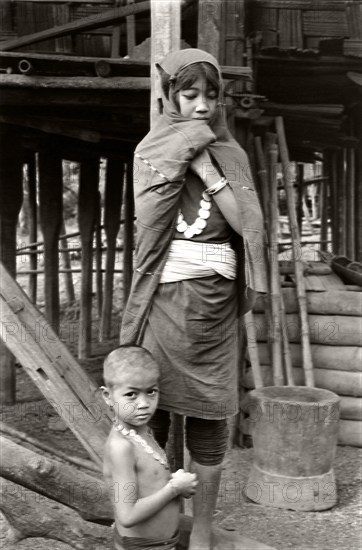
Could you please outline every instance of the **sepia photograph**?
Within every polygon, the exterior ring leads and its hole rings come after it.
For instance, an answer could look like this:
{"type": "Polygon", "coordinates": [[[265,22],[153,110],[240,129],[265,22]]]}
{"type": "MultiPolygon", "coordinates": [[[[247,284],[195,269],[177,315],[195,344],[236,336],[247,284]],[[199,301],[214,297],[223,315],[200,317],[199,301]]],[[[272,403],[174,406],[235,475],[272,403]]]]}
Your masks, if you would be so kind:
{"type": "Polygon", "coordinates": [[[13,550],[360,550],[362,539],[362,0],[0,0],[0,548],[13,550]]]}

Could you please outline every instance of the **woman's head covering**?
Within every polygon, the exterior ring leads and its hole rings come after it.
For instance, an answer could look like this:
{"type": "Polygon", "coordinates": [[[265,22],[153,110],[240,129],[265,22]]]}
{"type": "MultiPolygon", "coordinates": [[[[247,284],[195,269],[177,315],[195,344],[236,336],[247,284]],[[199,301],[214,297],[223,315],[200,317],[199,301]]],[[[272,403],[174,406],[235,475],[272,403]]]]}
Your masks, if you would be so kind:
{"type": "MultiPolygon", "coordinates": [[[[220,67],[216,58],[207,52],[196,48],[189,48],[170,53],[159,63],[155,63],[160,73],[160,69],[169,74],[170,84],[176,79],[181,70],[195,63],[208,63],[215,68],[219,77],[219,102],[212,120],[209,124],[210,127],[217,136],[221,138],[227,131],[226,122],[224,118],[223,99],[223,82],[220,67]]],[[[169,94],[167,98],[163,91],[161,96],[163,107],[163,114],[170,119],[170,122],[176,122],[182,120],[186,120],[179,112],[178,106],[173,100],[173,95],[169,94]]]]}

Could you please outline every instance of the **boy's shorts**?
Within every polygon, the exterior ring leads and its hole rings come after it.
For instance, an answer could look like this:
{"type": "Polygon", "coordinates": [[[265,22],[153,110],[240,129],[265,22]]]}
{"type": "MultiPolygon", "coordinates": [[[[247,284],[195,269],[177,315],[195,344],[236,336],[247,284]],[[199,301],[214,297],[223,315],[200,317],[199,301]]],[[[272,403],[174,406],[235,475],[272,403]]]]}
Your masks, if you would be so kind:
{"type": "Polygon", "coordinates": [[[168,539],[159,540],[135,537],[121,536],[116,527],[114,529],[114,550],[173,550],[179,540],[179,533],[177,532],[173,537],[168,539]]]}

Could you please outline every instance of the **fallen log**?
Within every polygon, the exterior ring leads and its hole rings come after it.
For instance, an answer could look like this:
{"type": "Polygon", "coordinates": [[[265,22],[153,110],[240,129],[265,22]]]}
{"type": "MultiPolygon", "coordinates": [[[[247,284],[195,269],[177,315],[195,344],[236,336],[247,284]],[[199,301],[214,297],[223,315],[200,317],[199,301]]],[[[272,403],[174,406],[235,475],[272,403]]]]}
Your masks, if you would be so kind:
{"type": "Polygon", "coordinates": [[[341,396],[341,419],[346,420],[362,420],[362,398],[357,397],[345,396],[341,396]]]}
{"type": "MultiPolygon", "coordinates": [[[[341,395],[356,397],[362,397],[362,373],[340,371],[315,368],[315,381],[316,387],[329,390],[341,395]]],[[[273,386],[272,370],[270,365],[262,365],[261,370],[263,378],[264,386],[273,386]]],[[[248,389],[254,389],[254,381],[251,369],[247,369],[243,378],[243,386],[248,389]]],[[[296,386],[303,386],[305,381],[302,368],[293,368],[293,372],[295,379],[296,386]]]]}
{"type": "Polygon", "coordinates": [[[344,445],[349,445],[358,447],[362,447],[362,421],[344,420],[340,420],[339,429],[338,440],[339,444],[344,445]]]}
{"type": "MultiPolygon", "coordinates": [[[[336,315],[327,316],[314,314],[308,316],[309,331],[309,335],[311,343],[338,346],[360,346],[362,338],[361,318],[359,317],[336,315]]],[[[286,319],[287,323],[286,328],[288,336],[290,342],[301,343],[301,330],[299,318],[297,314],[287,314],[286,319]]],[[[265,315],[261,314],[255,313],[254,318],[258,341],[263,342],[268,341],[268,335],[269,329],[265,315]]]]}
{"type": "MultiPolygon", "coordinates": [[[[311,350],[313,363],[316,368],[341,371],[358,372],[362,372],[362,347],[358,346],[335,346],[331,347],[327,345],[319,344],[311,344],[311,350]]],[[[300,344],[291,343],[290,348],[293,367],[302,367],[302,352],[300,344]]],[[[261,364],[269,364],[270,353],[268,344],[259,342],[258,347],[259,356],[261,364]]]]}
{"type": "Polygon", "coordinates": [[[28,537],[46,537],[64,542],[79,550],[105,550],[111,548],[112,528],[86,521],[74,510],[60,503],[39,494],[7,479],[0,478],[0,488],[1,492],[0,509],[12,528],[11,542],[15,542],[28,537]]]}
{"type": "Polygon", "coordinates": [[[0,473],[2,477],[19,484],[78,511],[83,519],[93,521],[106,520],[113,521],[113,507],[105,483],[100,479],[61,462],[44,456],[15,443],[4,436],[0,436],[0,442],[1,454],[0,473]]]}
{"type": "MultiPolygon", "coordinates": [[[[321,292],[307,292],[307,306],[308,314],[357,316],[361,315],[362,307],[362,293],[348,290],[336,290],[321,292]]],[[[286,313],[297,313],[298,309],[297,299],[295,289],[291,288],[283,288],[283,296],[285,305],[286,313]]],[[[265,306],[267,302],[265,295],[259,295],[253,309],[254,313],[260,313],[265,311],[265,306]]]]}

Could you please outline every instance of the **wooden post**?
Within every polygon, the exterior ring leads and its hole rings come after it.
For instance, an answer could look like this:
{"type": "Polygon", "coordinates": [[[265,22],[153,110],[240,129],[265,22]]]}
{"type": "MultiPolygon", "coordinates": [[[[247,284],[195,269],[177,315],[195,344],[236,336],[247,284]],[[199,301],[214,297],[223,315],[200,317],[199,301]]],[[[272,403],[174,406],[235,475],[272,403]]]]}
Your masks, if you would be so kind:
{"type": "Polygon", "coordinates": [[[284,182],[286,193],[292,241],[293,260],[295,272],[298,300],[300,311],[301,331],[303,355],[303,365],[305,376],[307,386],[314,386],[314,379],[313,368],[310,345],[308,318],[305,287],[304,285],[303,266],[300,255],[301,245],[296,216],[293,188],[293,184],[290,178],[289,170],[290,166],[289,156],[284,129],[284,125],[282,117],[276,117],[276,124],[280,154],[283,170],[284,182]]]}
{"type": "Polygon", "coordinates": [[[103,279],[102,260],[103,256],[102,245],[102,220],[101,195],[99,191],[97,193],[96,222],[95,227],[95,260],[96,282],[97,311],[100,320],[101,316],[103,303],[103,279]]]}
{"type": "Polygon", "coordinates": [[[347,151],[347,188],[346,192],[347,196],[345,228],[346,232],[346,255],[351,260],[355,260],[355,189],[355,153],[354,149],[350,148],[347,151]]]}
{"type": "Polygon", "coordinates": [[[320,209],[321,227],[321,231],[320,236],[321,242],[320,251],[326,252],[328,247],[326,242],[329,236],[328,228],[329,202],[330,178],[330,155],[329,151],[324,152],[323,167],[323,176],[327,178],[323,180],[321,184],[320,195],[320,209]]]}
{"type": "Polygon", "coordinates": [[[126,171],[125,194],[124,198],[125,206],[124,233],[124,244],[123,267],[123,291],[124,305],[126,304],[130,291],[132,281],[133,267],[133,252],[134,230],[134,201],[133,178],[133,163],[131,158],[127,163],[126,171]]]}
{"type": "MultiPolygon", "coordinates": [[[[71,270],[71,263],[69,254],[68,249],[68,243],[66,238],[62,243],[62,250],[61,254],[64,270],[64,275],[65,289],[68,303],[70,304],[75,301],[75,295],[73,282],[71,270]]],[[[63,220],[61,231],[61,235],[66,235],[66,229],[64,219],[63,220]]]]}
{"type": "Polygon", "coordinates": [[[334,254],[338,254],[339,246],[339,238],[338,223],[339,219],[338,212],[338,151],[334,150],[331,155],[331,199],[332,209],[331,220],[332,242],[332,250],[334,254]]]}
{"type": "Polygon", "coordinates": [[[339,241],[338,254],[342,255],[346,255],[346,225],[348,222],[346,215],[347,213],[347,149],[343,148],[340,153],[339,162],[339,170],[338,193],[338,223],[339,241]]]}
{"type": "MultiPolygon", "coordinates": [[[[36,158],[34,154],[27,162],[28,168],[28,185],[29,207],[29,239],[30,243],[37,241],[37,225],[38,221],[37,204],[37,191],[36,168],[36,158]]],[[[37,294],[37,273],[33,273],[29,275],[29,282],[28,293],[33,303],[36,304],[37,294]]],[[[31,270],[37,270],[37,265],[38,261],[37,254],[37,247],[34,246],[29,249],[33,252],[30,256],[30,260],[29,262],[31,270]]]]}
{"type": "Polygon", "coordinates": [[[62,199],[63,193],[62,170],[62,164],[60,156],[49,147],[45,150],[41,150],[38,157],[39,167],[39,205],[40,219],[44,242],[44,257],[45,279],[44,285],[45,291],[45,308],[46,316],[56,333],[59,326],[59,276],[58,243],[63,216],[62,215],[62,199]]]}
{"type": "Polygon", "coordinates": [[[356,261],[362,262],[362,102],[361,100],[362,94],[360,94],[360,98],[358,110],[357,134],[359,139],[359,143],[356,158],[357,163],[356,168],[355,200],[355,218],[356,222],[355,237],[355,244],[356,250],[355,257],[356,261]]]}
{"type": "MultiPolygon", "coordinates": [[[[16,228],[18,216],[21,208],[23,191],[22,184],[22,153],[15,134],[5,134],[1,136],[1,144],[0,155],[1,159],[0,168],[0,259],[14,278],[16,273],[16,228]]],[[[0,398],[2,404],[11,405],[15,403],[16,381],[13,355],[3,343],[0,339],[0,398]]]]}
{"type": "Polygon", "coordinates": [[[304,197],[304,165],[301,163],[297,163],[297,179],[298,193],[297,220],[300,234],[302,234],[303,209],[304,197]]]}
{"type": "MultiPolygon", "coordinates": [[[[221,43],[221,24],[222,20],[221,16],[223,8],[227,3],[224,3],[220,0],[199,0],[198,5],[199,5],[198,20],[198,48],[202,49],[210,53],[218,60],[220,59],[221,43]]],[[[242,65],[241,59],[238,65],[242,65]]]]}
{"type": "Polygon", "coordinates": [[[150,110],[151,124],[157,119],[159,112],[157,99],[161,97],[160,92],[160,85],[156,68],[155,63],[163,59],[169,52],[180,49],[181,23],[181,4],[180,0],[164,0],[160,2],[157,0],[151,0],[151,106],[150,110]]]}
{"type": "Polygon", "coordinates": [[[81,163],[80,171],[79,190],[78,211],[79,227],[81,239],[82,251],[81,263],[82,271],[80,306],[79,340],[78,343],[78,356],[81,360],[89,356],[91,348],[92,326],[92,283],[93,275],[92,271],[93,261],[93,238],[97,212],[99,171],[99,161],[94,159],[89,158],[81,163]]]}
{"type": "Polygon", "coordinates": [[[111,336],[112,306],[113,293],[114,271],[116,252],[116,240],[120,224],[120,216],[124,183],[124,163],[119,159],[109,157],[107,163],[105,198],[104,226],[107,242],[106,271],[105,280],[104,297],[102,309],[99,336],[100,341],[103,341],[111,336]]]}

